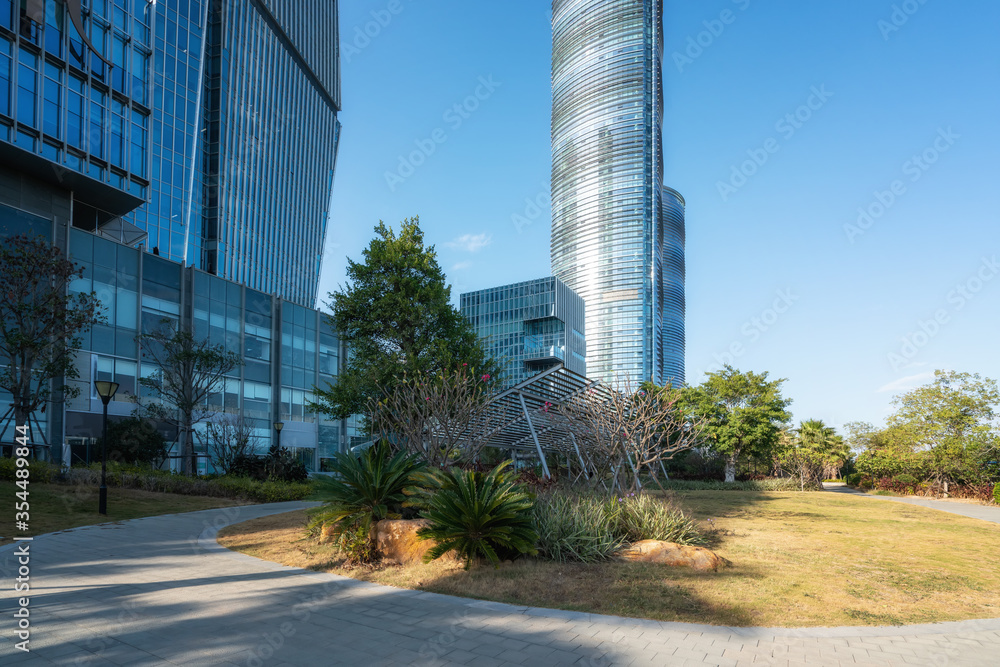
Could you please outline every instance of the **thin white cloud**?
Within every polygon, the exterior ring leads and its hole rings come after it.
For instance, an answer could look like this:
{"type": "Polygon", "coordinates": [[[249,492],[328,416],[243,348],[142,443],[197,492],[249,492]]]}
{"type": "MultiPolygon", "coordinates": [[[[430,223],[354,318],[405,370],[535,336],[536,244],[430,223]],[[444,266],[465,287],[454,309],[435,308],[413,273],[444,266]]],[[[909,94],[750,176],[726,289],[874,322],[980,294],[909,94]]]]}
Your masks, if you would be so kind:
{"type": "Polygon", "coordinates": [[[881,387],[877,390],[879,393],[890,392],[908,391],[926,383],[926,381],[934,378],[934,372],[930,371],[904,377],[891,382],[881,387]]]}
{"type": "Polygon", "coordinates": [[[492,243],[493,238],[492,234],[482,233],[477,235],[466,234],[444,244],[448,248],[474,253],[488,246],[492,243]]]}
{"type": "Polygon", "coordinates": [[[472,261],[466,260],[456,264],[452,267],[452,271],[459,271],[467,269],[472,267],[473,263],[472,261]]]}

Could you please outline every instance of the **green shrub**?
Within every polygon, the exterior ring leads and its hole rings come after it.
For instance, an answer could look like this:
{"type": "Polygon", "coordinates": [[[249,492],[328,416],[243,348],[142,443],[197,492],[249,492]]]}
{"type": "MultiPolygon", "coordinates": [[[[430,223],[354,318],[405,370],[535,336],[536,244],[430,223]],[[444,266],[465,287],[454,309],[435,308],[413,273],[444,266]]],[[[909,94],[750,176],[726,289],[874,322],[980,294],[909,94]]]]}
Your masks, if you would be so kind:
{"type": "Polygon", "coordinates": [[[225,476],[206,482],[209,484],[223,490],[226,497],[239,498],[262,503],[283,502],[299,500],[303,500],[313,492],[312,484],[299,482],[290,483],[274,481],[267,481],[263,482],[249,478],[233,477],[225,476]]]}
{"type": "MultiPolygon", "coordinates": [[[[109,460],[126,462],[137,465],[159,463],[166,459],[169,448],[165,439],[150,421],[135,417],[130,417],[123,419],[109,421],[107,431],[108,440],[107,455],[109,460]]],[[[101,440],[97,440],[100,448],[101,440]]]]}
{"type": "Polygon", "coordinates": [[[993,487],[993,492],[994,502],[1000,505],[1000,481],[993,487]]]}
{"type": "Polygon", "coordinates": [[[575,496],[562,493],[546,493],[537,497],[533,512],[533,526],[538,536],[536,544],[539,557],[558,562],[576,561],[581,562],[595,562],[610,559],[625,543],[625,537],[616,531],[605,510],[605,504],[601,499],[591,496],[575,496]]]}
{"type": "MultiPolygon", "coordinates": [[[[312,493],[314,487],[309,483],[260,482],[249,478],[226,476],[210,479],[185,476],[169,472],[112,462],[108,462],[106,479],[108,486],[154,492],[229,498],[258,502],[281,502],[304,499],[312,493]]],[[[93,486],[100,485],[101,473],[100,463],[86,467],[75,467],[65,473],[59,480],[66,484],[93,486]]]]}
{"type": "Polygon", "coordinates": [[[853,473],[845,476],[845,482],[848,486],[855,487],[859,486],[863,476],[859,473],[853,473]]]}
{"type": "MultiPolygon", "coordinates": [[[[58,467],[43,461],[30,460],[27,467],[28,473],[27,479],[32,483],[49,483],[58,472],[58,467]]],[[[0,459],[0,481],[16,481],[24,477],[18,478],[17,472],[16,458],[6,457],[0,459]]]]}
{"type": "Polygon", "coordinates": [[[896,476],[893,479],[894,482],[901,485],[910,486],[915,486],[920,482],[915,477],[909,474],[904,473],[896,476]]]}
{"type": "Polygon", "coordinates": [[[604,505],[606,514],[616,533],[622,536],[627,542],[635,542],[648,539],[665,541],[688,545],[705,543],[705,538],[700,534],[692,521],[686,517],[682,511],[662,500],[643,494],[630,494],[623,497],[617,497],[606,500],[604,505]]]}
{"type": "Polygon", "coordinates": [[[317,496],[326,503],[321,516],[324,524],[329,523],[334,525],[335,534],[339,535],[347,531],[361,531],[367,535],[372,523],[386,518],[400,518],[406,497],[403,491],[415,474],[423,470],[425,466],[417,461],[416,457],[402,452],[393,455],[387,445],[378,444],[365,449],[358,458],[348,453],[337,453],[330,467],[335,476],[316,478],[317,496]]]}
{"type": "MultiPolygon", "coordinates": [[[[660,485],[666,490],[704,490],[721,491],[725,490],[742,491],[801,491],[799,479],[787,478],[771,478],[769,479],[741,481],[736,482],[710,481],[675,480],[662,481],[660,485]]],[[[816,491],[821,490],[821,486],[813,481],[806,484],[805,491],[816,491]]],[[[655,489],[660,487],[656,485],[647,485],[647,488],[655,489]]]]}
{"type": "Polygon", "coordinates": [[[431,522],[429,526],[417,531],[418,536],[435,540],[436,544],[424,557],[426,563],[454,550],[465,561],[466,570],[476,556],[483,555],[495,566],[499,563],[501,553],[508,552],[514,554],[536,554],[535,543],[538,537],[532,524],[533,497],[515,482],[516,474],[508,469],[511,462],[503,462],[488,473],[455,469],[415,474],[415,482],[428,491],[420,497],[428,508],[421,514],[431,522]]]}
{"type": "Polygon", "coordinates": [[[228,474],[239,477],[247,477],[262,481],[297,482],[303,482],[308,479],[308,472],[304,464],[296,458],[288,448],[272,446],[266,455],[258,455],[250,453],[238,454],[233,460],[229,468],[228,474]]]}

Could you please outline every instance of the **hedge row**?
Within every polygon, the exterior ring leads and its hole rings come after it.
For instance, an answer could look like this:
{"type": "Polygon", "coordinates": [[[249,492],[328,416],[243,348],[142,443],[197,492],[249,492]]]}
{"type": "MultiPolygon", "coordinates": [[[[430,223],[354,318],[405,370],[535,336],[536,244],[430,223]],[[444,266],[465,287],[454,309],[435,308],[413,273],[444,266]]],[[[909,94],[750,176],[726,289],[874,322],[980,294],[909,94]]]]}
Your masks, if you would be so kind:
{"type": "MultiPolygon", "coordinates": [[[[312,494],[312,486],[309,482],[289,483],[269,481],[263,482],[244,477],[191,478],[173,473],[111,462],[108,466],[106,480],[109,487],[178,494],[229,498],[263,503],[301,500],[312,494]]],[[[30,461],[28,479],[33,483],[53,483],[86,486],[96,486],[100,484],[101,474],[100,464],[93,464],[88,467],[75,467],[61,473],[58,467],[44,462],[30,461]]],[[[17,481],[15,458],[0,458],[0,481],[17,481]]]]}

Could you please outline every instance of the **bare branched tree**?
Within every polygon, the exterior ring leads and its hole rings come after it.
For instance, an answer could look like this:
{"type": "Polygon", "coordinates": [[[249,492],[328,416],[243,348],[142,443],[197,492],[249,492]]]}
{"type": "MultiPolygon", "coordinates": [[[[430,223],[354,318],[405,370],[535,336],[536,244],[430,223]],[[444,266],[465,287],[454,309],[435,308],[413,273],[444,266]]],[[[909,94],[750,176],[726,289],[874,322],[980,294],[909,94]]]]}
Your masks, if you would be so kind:
{"type": "Polygon", "coordinates": [[[255,453],[260,442],[252,420],[239,413],[227,413],[214,418],[206,423],[205,436],[208,451],[214,466],[225,474],[229,474],[235,461],[242,456],[255,453]]]}
{"type": "Polygon", "coordinates": [[[147,390],[135,399],[139,405],[139,414],[177,426],[181,444],[182,465],[185,473],[192,476],[195,469],[193,438],[194,425],[202,421],[215,411],[207,407],[208,396],[223,391],[226,373],[243,363],[240,355],[225,350],[224,346],[209,344],[207,340],[196,340],[189,331],[173,329],[175,323],[165,318],[155,331],[138,336],[143,364],[154,364],[155,371],[150,375],[139,379],[140,385],[147,390]]]}
{"type": "Polygon", "coordinates": [[[627,376],[606,391],[592,388],[555,409],[556,416],[573,436],[584,457],[588,459],[596,471],[598,480],[605,478],[610,474],[621,489],[636,490],[640,473],[647,470],[655,479],[660,463],[695,445],[703,426],[700,421],[692,421],[681,408],[678,392],[668,387],[634,386],[627,376]]]}
{"type": "Polygon", "coordinates": [[[490,375],[476,376],[464,365],[455,370],[446,369],[433,373],[423,373],[403,376],[390,388],[385,388],[381,399],[370,404],[370,415],[372,436],[385,440],[410,453],[419,455],[428,465],[440,468],[474,461],[485,444],[487,434],[492,431],[495,420],[487,410],[493,383],[490,375]]]}

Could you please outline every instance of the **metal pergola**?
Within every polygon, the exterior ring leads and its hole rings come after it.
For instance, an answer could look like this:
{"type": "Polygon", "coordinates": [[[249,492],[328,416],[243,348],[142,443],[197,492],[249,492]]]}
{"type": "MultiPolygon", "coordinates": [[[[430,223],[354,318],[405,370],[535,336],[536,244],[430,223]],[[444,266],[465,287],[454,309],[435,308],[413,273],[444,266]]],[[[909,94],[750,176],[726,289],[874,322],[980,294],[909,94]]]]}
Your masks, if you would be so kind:
{"type": "Polygon", "coordinates": [[[484,436],[485,446],[509,450],[533,451],[538,455],[545,477],[551,477],[544,453],[555,452],[575,456],[585,473],[591,466],[587,464],[572,432],[566,428],[564,420],[556,418],[557,409],[585,393],[596,393],[598,399],[609,398],[612,390],[605,385],[569,370],[561,363],[500,393],[490,401],[487,411],[492,430],[484,436]]]}

